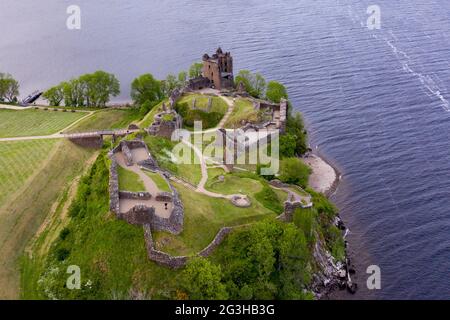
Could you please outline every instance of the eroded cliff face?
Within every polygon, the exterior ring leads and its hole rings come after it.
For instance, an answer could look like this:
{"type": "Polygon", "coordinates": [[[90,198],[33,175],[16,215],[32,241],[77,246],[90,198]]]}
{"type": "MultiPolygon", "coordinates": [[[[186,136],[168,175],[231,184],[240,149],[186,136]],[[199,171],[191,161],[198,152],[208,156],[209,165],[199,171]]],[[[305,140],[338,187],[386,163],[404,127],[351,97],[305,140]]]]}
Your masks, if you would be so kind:
{"type": "MultiPolygon", "coordinates": [[[[338,289],[343,290],[347,289],[350,293],[355,293],[358,285],[352,281],[351,276],[355,271],[354,267],[349,264],[349,260],[347,256],[347,242],[345,241],[346,252],[345,255],[345,262],[337,261],[327,249],[326,244],[323,239],[316,234],[316,238],[317,240],[314,246],[313,253],[314,262],[316,263],[316,270],[313,275],[313,279],[311,289],[317,299],[327,299],[329,294],[338,289]]],[[[333,224],[340,229],[344,238],[348,232],[348,230],[342,221],[338,215],[333,224]]]]}

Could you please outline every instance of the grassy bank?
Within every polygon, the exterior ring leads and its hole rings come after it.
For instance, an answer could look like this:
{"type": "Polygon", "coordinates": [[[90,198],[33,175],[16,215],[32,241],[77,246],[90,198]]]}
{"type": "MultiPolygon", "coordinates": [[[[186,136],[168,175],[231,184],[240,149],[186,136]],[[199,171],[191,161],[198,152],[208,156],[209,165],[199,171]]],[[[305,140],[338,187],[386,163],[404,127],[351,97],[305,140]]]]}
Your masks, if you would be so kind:
{"type": "MultiPolygon", "coordinates": [[[[32,175],[10,192],[17,191],[14,195],[6,199],[0,209],[0,257],[0,298],[17,298],[19,294],[19,270],[18,259],[22,255],[27,244],[42,224],[46,217],[50,213],[55,202],[81,172],[84,168],[87,160],[92,154],[92,150],[85,150],[66,141],[59,141],[41,162],[40,166],[36,167],[32,175]]],[[[25,156],[19,163],[23,163],[27,160],[33,159],[25,156]]]]}
{"type": "Polygon", "coordinates": [[[102,110],[97,112],[88,118],[83,120],[73,127],[68,130],[68,133],[100,130],[107,129],[123,129],[128,127],[131,122],[139,120],[141,116],[138,109],[129,109],[125,110],[119,109],[113,109],[111,110],[102,110]]]}

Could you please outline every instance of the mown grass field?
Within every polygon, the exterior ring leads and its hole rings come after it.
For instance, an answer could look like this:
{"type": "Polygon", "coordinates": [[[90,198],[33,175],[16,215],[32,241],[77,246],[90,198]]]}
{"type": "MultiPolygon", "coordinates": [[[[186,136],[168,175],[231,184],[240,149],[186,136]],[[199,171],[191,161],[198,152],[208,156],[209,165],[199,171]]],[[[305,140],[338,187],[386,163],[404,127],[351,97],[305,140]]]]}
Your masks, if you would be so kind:
{"type": "Polygon", "coordinates": [[[89,149],[83,149],[65,140],[40,140],[38,141],[8,142],[0,142],[1,158],[0,172],[3,178],[0,179],[1,187],[2,204],[0,210],[0,299],[14,299],[19,297],[20,279],[19,259],[23,254],[27,245],[39,229],[46,218],[52,211],[57,200],[62,197],[71,185],[86,167],[87,162],[94,152],[89,149]]]}
{"type": "Polygon", "coordinates": [[[49,139],[47,140],[37,140],[6,142],[0,142],[0,207],[25,184],[30,177],[41,167],[44,161],[48,158],[50,153],[57,143],[56,140],[49,139]]]}
{"type": "Polygon", "coordinates": [[[129,110],[115,109],[105,110],[97,111],[96,113],[89,117],[81,121],[76,125],[68,130],[67,129],[67,133],[80,132],[85,132],[98,130],[111,129],[123,129],[127,128],[130,123],[134,121],[139,120],[141,116],[138,109],[127,109],[129,110]]]}
{"type": "Polygon", "coordinates": [[[10,110],[0,109],[0,138],[46,135],[54,134],[59,132],[81,118],[86,117],[88,113],[75,112],[77,113],[46,110],[10,110]]]}

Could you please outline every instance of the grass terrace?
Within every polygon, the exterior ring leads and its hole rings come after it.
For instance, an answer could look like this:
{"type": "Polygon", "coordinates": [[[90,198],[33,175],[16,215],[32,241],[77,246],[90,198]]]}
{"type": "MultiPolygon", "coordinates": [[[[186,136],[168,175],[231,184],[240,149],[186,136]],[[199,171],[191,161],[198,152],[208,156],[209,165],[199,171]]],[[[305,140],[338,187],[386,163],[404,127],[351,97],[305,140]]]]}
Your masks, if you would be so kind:
{"type": "Polygon", "coordinates": [[[141,192],[146,190],[144,184],[140,178],[137,174],[131,171],[125,169],[118,165],[119,187],[120,191],[141,192]]]}
{"type": "Polygon", "coordinates": [[[259,117],[258,116],[258,112],[254,110],[253,104],[250,100],[241,98],[242,99],[236,99],[234,109],[230,116],[225,124],[225,128],[236,128],[241,127],[241,122],[244,120],[251,122],[257,122],[259,117]]]}
{"type": "Polygon", "coordinates": [[[75,126],[69,129],[66,133],[78,132],[91,131],[107,129],[123,129],[127,128],[130,123],[134,121],[139,120],[141,117],[139,110],[135,109],[113,109],[111,110],[102,110],[95,113],[91,116],[81,121],[75,126]]]}
{"type": "Polygon", "coordinates": [[[158,173],[147,171],[144,172],[153,180],[153,181],[156,185],[160,191],[165,192],[171,192],[171,190],[166,180],[158,173]]]}

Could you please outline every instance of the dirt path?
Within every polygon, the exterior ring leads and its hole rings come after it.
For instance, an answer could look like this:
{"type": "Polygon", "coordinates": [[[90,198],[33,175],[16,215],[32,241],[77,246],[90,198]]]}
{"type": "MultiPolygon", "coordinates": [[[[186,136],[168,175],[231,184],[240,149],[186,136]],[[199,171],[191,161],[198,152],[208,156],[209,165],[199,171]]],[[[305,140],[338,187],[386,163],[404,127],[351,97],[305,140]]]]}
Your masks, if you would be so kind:
{"type": "Polygon", "coordinates": [[[234,101],[236,100],[234,99],[232,100],[228,98],[223,96],[218,96],[227,103],[229,107],[228,111],[226,113],[220,122],[217,128],[223,128],[228,119],[231,115],[234,110],[235,105],[234,101]]]}

